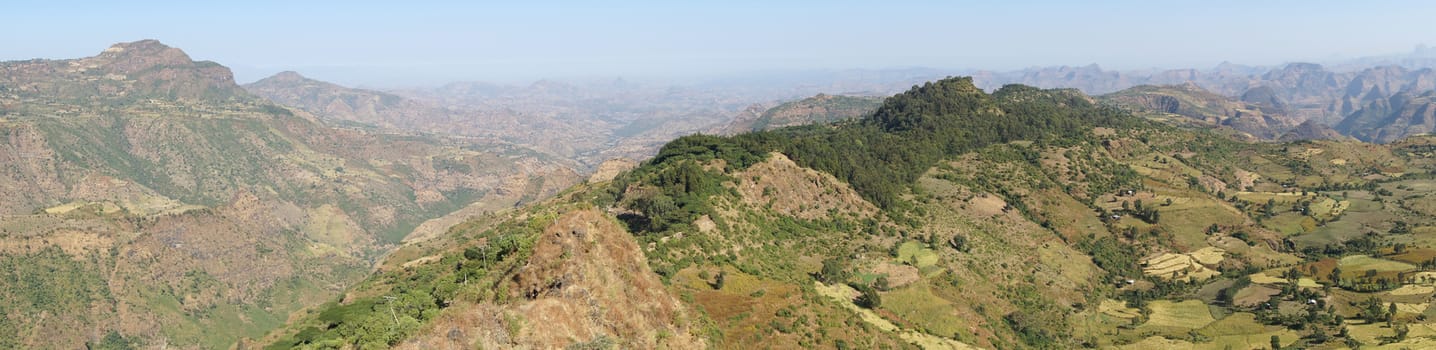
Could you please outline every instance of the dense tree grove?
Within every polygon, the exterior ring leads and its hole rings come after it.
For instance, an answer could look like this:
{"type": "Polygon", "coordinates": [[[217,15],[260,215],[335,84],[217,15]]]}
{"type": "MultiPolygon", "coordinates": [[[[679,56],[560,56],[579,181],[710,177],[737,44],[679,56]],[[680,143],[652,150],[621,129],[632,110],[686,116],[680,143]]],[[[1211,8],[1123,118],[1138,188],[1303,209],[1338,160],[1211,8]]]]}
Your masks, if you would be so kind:
{"type": "Polygon", "coordinates": [[[1098,126],[1128,128],[1149,123],[1115,108],[1096,104],[1076,90],[1045,90],[1019,85],[1009,85],[989,94],[974,86],[971,78],[963,77],[930,82],[887,99],[872,116],[856,121],[833,125],[794,127],[727,137],[696,135],[680,138],[664,146],[654,158],[618,185],[625,186],[635,182],[656,185],[663,192],[630,199],[652,221],[633,226],[651,231],[661,231],[671,224],[688,222],[705,210],[702,197],[717,192],[717,182],[709,182],[722,176],[702,168],[698,163],[720,158],[731,169],[741,169],[760,161],[770,152],[781,152],[801,165],[829,173],[848,183],[868,200],[885,209],[902,206],[898,198],[923,173],[943,159],[993,144],[1022,140],[1054,145],[1091,141],[1091,129],[1098,126]]]}

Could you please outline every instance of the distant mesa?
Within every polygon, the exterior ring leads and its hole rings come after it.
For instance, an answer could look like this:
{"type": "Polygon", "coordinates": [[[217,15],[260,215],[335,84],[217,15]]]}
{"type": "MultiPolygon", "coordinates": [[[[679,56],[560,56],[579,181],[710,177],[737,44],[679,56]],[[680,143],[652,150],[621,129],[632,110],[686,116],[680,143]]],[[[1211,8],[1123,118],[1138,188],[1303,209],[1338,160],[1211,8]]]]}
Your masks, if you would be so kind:
{"type": "Polygon", "coordinates": [[[79,101],[127,103],[147,99],[162,99],[214,101],[231,100],[248,96],[235,82],[231,70],[213,61],[194,61],[180,49],[167,46],[156,40],[143,40],[116,44],[91,57],[76,59],[3,62],[8,74],[0,77],[0,83],[20,87],[19,91],[28,91],[30,97],[46,101],[79,101]]]}

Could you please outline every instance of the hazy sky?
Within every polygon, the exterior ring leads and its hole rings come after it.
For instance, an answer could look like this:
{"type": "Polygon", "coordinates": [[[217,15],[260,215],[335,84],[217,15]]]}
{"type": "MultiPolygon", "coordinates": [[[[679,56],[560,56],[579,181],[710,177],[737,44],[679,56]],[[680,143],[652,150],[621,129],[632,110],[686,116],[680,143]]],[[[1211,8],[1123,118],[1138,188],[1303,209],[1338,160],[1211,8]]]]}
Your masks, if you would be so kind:
{"type": "Polygon", "coordinates": [[[374,86],[424,84],[458,80],[519,81],[548,78],[625,76],[630,78],[699,77],[758,70],[923,67],[1007,70],[1039,65],[1081,65],[1097,63],[1107,68],[1210,67],[1222,61],[1268,65],[1295,60],[1313,61],[1408,52],[1418,43],[1436,43],[1436,1],[680,1],[615,1],[601,5],[594,2],[511,1],[426,2],[420,1],[237,1],[213,4],[208,1],[50,1],[6,0],[0,11],[0,60],[89,57],[113,43],[152,38],[183,49],[196,59],[213,60],[233,68],[243,83],[286,69],[333,81],[374,86]]]}

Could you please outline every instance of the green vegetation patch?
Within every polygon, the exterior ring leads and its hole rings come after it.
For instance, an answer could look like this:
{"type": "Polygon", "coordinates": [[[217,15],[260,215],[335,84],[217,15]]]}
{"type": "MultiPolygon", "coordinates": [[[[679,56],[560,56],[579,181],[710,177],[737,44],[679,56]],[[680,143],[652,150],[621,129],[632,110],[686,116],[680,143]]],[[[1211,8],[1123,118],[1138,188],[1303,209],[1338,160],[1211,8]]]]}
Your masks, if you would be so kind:
{"type": "Polygon", "coordinates": [[[1380,272],[1398,272],[1415,270],[1416,266],[1408,263],[1372,257],[1367,255],[1354,255],[1344,257],[1339,260],[1339,266],[1343,271],[1352,272],[1359,272],[1373,270],[1380,272]]]}
{"type": "Polygon", "coordinates": [[[950,302],[934,294],[926,281],[919,281],[903,288],[884,293],[882,297],[882,308],[900,316],[904,320],[911,323],[919,329],[935,335],[949,336],[963,332],[967,332],[962,325],[967,323],[956,315],[954,305],[950,302]]]}
{"type": "Polygon", "coordinates": [[[939,256],[935,250],[928,248],[923,243],[914,241],[908,241],[903,243],[899,246],[897,259],[899,262],[911,265],[920,269],[936,265],[939,261],[939,256]]]}

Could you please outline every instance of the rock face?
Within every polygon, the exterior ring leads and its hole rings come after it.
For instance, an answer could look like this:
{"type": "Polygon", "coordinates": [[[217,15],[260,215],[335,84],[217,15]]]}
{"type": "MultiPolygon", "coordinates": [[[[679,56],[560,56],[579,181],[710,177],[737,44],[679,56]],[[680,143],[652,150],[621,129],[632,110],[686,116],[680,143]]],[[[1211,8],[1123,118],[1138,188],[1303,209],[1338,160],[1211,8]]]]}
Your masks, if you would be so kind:
{"type": "Polygon", "coordinates": [[[1285,111],[1289,108],[1288,103],[1276,94],[1275,90],[1267,86],[1252,88],[1241,94],[1240,100],[1244,102],[1251,103],[1264,108],[1270,108],[1274,111],[1285,111]]]}
{"type": "Polygon", "coordinates": [[[1419,95],[1402,93],[1383,99],[1375,99],[1345,119],[1336,128],[1364,141],[1383,143],[1393,142],[1408,136],[1429,133],[1436,129],[1436,91],[1430,91],[1419,95]]]}
{"type": "Polygon", "coordinates": [[[457,310],[435,320],[428,333],[415,336],[398,347],[402,349],[471,348],[476,344],[483,348],[526,348],[539,349],[572,347],[577,343],[594,343],[606,341],[620,348],[651,349],[657,348],[688,349],[705,349],[708,344],[693,335],[698,327],[688,309],[673,295],[648,266],[646,257],[629,233],[616,222],[599,211],[590,209],[565,213],[543,231],[527,263],[516,271],[510,280],[511,303],[499,305],[489,303],[459,306],[467,309],[457,310]],[[521,320],[523,325],[514,330],[495,314],[521,320]]]}
{"type": "Polygon", "coordinates": [[[605,161],[598,166],[592,175],[588,178],[588,182],[594,183],[610,181],[614,179],[623,172],[638,167],[638,162],[628,159],[618,158],[605,161]]]}
{"type": "Polygon", "coordinates": [[[1350,137],[1343,135],[1329,126],[1312,120],[1308,120],[1282,135],[1278,140],[1283,142],[1301,140],[1349,140],[1350,137]]]}
{"type": "Polygon", "coordinates": [[[392,94],[376,91],[349,88],[326,82],[306,78],[296,72],[286,71],[244,86],[248,91],[281,104],[300,108],[325,118],[369,124],[383,127],[430,131],[442,131],[433,122],[457,119],[458,114],[436,108],[392,94]]]}

